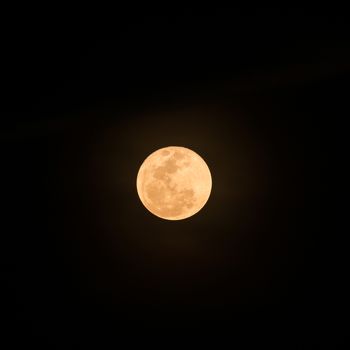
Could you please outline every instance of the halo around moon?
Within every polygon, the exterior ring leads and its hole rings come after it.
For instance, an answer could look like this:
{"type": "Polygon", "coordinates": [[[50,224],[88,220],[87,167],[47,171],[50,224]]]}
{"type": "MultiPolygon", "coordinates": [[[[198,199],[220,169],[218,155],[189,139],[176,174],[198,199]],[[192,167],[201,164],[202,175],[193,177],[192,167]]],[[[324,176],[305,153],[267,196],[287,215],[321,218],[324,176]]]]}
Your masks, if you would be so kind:
{"type": "Polygon", "coordinates": [[[188,148],[175,146],[169,146],[158,150],[149,155],[142,164],[137,175],[137,191],[140,199],[144,206],[153,214],[161,218],[169,220],[181,220],[192,216],[201,210],[204,206],[209,198],[212,186],[212,180],[210,171],[204,160],[196,153],[188,148]]]}

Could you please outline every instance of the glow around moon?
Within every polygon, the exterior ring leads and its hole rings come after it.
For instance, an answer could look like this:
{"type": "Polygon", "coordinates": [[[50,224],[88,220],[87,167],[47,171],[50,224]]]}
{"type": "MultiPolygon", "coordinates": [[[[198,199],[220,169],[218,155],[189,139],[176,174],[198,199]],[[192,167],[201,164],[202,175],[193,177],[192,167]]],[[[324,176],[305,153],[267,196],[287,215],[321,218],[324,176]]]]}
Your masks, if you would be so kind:
{"type": "Polygon", "coordinates": [[[203,208],[209,198],[212,186],[212,180],[209,168],[203,159],[195,152],[187,148],[174,146],[170,146],[158,150],[149,155],[142,164],[137,175],[137,191],[141,201],[148,210],[155,215],[161,218],[169,220],[179,220],[187,218],[195,214],[203,208]]]}

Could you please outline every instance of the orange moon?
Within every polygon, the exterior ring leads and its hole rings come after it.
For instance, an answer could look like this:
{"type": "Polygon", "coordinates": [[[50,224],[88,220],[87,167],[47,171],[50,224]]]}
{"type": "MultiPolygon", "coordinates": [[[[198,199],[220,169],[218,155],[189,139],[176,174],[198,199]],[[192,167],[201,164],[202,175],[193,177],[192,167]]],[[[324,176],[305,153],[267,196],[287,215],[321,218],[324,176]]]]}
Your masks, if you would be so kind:
{"type": "Polygon", "coordinates": [[[202,209],[208,200],[212,189],[212,180],[210,171],[204,160],[196,153],[188,148],[175,146],[169,146],[158,150],[149,155],[144,161],[141,166],[138,173],[136,182],[138,195],[144,206],[153,214],[163,219],[170,220],[181,220],[191,217],[202,209]]]}

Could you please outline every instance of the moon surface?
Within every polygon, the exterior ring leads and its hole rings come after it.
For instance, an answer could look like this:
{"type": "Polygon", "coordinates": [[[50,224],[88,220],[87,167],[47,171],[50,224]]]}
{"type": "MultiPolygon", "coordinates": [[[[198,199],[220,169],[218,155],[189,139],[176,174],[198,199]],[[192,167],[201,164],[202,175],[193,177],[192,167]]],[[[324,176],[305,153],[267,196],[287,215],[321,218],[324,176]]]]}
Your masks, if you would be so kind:
{"type": "Polygon", "coordinates": [[[210,171],[204,160],[196,153],[188,148],[175,146],[169,146],[158,150],[149,155],[142,164],[137,175],[137,191],[140,199],[144,206],[153,214],[161,218],[169,220],[181,220],[192,216],[201,210],[204,206],[209,198],[212,186],[212,180],[210,171]]]}

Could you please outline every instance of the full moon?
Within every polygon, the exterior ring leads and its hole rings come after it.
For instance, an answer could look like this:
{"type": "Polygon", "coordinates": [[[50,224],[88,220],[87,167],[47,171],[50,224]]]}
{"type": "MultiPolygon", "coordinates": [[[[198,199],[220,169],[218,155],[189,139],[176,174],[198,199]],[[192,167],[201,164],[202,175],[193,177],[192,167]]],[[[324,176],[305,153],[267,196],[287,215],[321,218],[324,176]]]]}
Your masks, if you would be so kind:
{"type": "Polygon", "coordinates": [[[172,220],[181,220],[192,216],[201,210],[204,206],[209,198],[212,186],[212,180],[210,171],[204,160],[196,153],[188,148],[175,146],[171,146],[159,149],[151,154],[145,159],[140,168],[137,177],[137,191],[140,199],[144,206],[153,214],[163,219],[172,220]]]}

